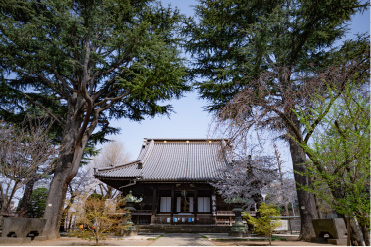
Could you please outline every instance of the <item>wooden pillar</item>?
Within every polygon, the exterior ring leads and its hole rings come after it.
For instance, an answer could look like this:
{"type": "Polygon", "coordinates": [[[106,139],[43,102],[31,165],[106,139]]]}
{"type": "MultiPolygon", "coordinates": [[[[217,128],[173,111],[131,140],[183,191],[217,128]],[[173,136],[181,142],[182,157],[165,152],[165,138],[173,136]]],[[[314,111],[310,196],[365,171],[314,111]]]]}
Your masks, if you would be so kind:
{"type": "Polygon", "coordinates": [[[198,212],[198,190],[197,187],[194,191],[194,209],[193,207],[194,215],[194,222],[195,224],[199,223],[197,221],[198,214],[197,216],[198,212]]]}
{"type": "Polygon", "coordinates": [[[170,221],[172,226],[174,224],[173,220],[174,210],[175,206],[174,208],[175,200],[175,191],[174,186],[171,186],[171,211],[170,218],[171,216],[170,221]]]}
{"type": "Polygon", "coordinates": [[[156,206],[157,202],[157,190],[155,186],[153,188],[153,193],[152,208],[151,224],[151,225],[156,223],[153,221],[155,220],[156,210],[157,204],[156,206]]]}

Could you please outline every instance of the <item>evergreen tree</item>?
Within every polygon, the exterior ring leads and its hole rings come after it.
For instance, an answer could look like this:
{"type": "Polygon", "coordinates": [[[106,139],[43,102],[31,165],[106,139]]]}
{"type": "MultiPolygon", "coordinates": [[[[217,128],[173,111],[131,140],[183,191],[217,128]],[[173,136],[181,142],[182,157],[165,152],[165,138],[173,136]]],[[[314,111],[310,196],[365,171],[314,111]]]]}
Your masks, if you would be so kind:
{"type": "Polygon", "coordinates": [[[37,218],[42,218],[46,207],[46,202],[48,194],[48,190],[45,188],[38,188],[34,190],[33,191],[30,199],[30,203],[28,211],[28,217],[37,218]]]}
{"type": "MultiPolygon", "coordinates": [[[[241,137],[253,126],[274,129],[292,136],[301,141],[308,140],[311,133],[304,137],[299,120],[294,112],[298,106],[309,104],[308,95],[319,92],[325,85],[306,83],[308,78],[332,65],[336,65],[340,54],[350,59],[356,56],[367,57],[368,40],[362,39],[347,45],[341,52],[333,48],[333,43],[343,37],[347,30],[346,24],[357,11],[367,8],[368,4],[357,0],[336,0],[322,1],[300,0],[289,1],[285,0],[252,1],[238,0],[200,0],[196,8],[197,23],[190,19],[183,32],[190,37],[186,47],[195,59],[193,73],[194,78],[201,76],[206,80],[196,84],[203,98],[207,99],[211,102],[208,109],[217,113],[218,119],[223,122],[233,122],[230,126],[235,127],[241,137]]],[[[308,240],[314,235],[311,220],[317,217],[313,194],[300,190],[300,185],[297,190],[302,220],[301,231],[301,239],[308,240]]],[[[310,187],[310,179],[301,175],[305,168],[306,157],[302,147],[286,135],[284,137],[289,143],[296,183],[310,187]]],[[[360,72],[368,65],[358,67],[360,72]]]]}
{"type": "Polygon", "coordinates": [[[180,16],[178,12],[164,7],[149,0],[42,0],[17,1],[13,0],[0,0],[0,54],[1,88],[0,93],[1,105],[0,116],[8,121],[19,121],[30,110],[36,115],[47,115],[54,119],[60,134],[57,139],[62,147],[51,184],[44,216],[47,220],[45,234],[50,238],[57,238],[63,204],[68,184],[76,174],[89,139],[104,140],[104,135],[118,132],[109,126],[109,119],[129,118],[135,120],[142,120],[146,116],[154,116],[158,114],[168,114],[171,110],[171,106],[157,103],[180,97],[183,91],[189,89],[182,77],[186,71],[177,48],[178,41],[174,36],[180,16]]]}

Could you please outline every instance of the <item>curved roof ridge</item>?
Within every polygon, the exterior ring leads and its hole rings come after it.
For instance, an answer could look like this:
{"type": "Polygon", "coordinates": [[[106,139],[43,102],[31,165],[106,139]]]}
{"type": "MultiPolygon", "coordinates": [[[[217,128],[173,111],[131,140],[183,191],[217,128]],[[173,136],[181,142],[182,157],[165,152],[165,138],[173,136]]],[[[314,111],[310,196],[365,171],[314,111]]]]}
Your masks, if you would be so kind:
{"type": "Polygon", "coordinates": [[[119,165],[111,167],[103,168],[98,168],[97,171],[107,171],[112,170],[123,167],[135,164],[141,161],[142,160],[136,160],[134,161],[133,161],[119,165]]]}
{"type": "Polygon", "coordinates": [[[229,139],[225,138],[217,139],[171,139],[146,139],[142,146],[142,151],[140,157],[135,161],[129,163],[99,171],[98,173],[99,177],[119,179],[126,179],[134,177],[141,177],[141,181],[209,181],[219,176],[220,170],[228,167],[229,160],[228,151],[222,149],[229,148],[229,139]]]}
{"type": "Polygon", "coordinates": [[[145,138],[143,139],[154,141],[168,141],[166,140],[173,141],[205,141],[220,141],[225,140],[229,141],[229,139],[227,138],[145,138]]]}
{"type": "Polygon", "coordinates": [[[143,158],[144,159],[139,160],[142,162],[143,166],[144,164],[148,159],[150,155],[152,152],[154,145],[154,140],[151,140],[151,141],[148,146],[147,150],[143,158]]]}

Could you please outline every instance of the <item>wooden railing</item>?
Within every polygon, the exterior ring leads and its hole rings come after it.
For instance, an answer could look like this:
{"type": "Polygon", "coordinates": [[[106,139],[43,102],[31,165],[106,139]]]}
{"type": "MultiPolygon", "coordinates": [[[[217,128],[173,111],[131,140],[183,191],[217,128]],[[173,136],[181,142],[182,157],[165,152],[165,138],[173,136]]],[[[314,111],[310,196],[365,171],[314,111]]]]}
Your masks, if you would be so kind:
{"type": "Polygon", "coordinates": [[[235,214],[231,211],[216,211],[217,216],[220,216],[218,215],[223,216],[234,216],[235,214]]]}
{"type": "Polygon", "coordinates": [[[152,215],[152,210],[137,210],[132,213],[134,215],[152,215]]]}
{"type": "MultiPolygon", "coordinates": [[[[215,217],[211,214],[197,214],[197,217],[193,214],[186,215],[176,214],[173,215],[173,225],[187,225],[191,224],[208,225],[233,225],[234,219],[235,214],[231,211],[217,211],[215,217]]],[[[171,224],[171,213],[161,214],[157,214],[156,216],[152,216],[152,210],[138,210],[133,213],[133,218],[134,222],[138,222],[138,224],[171,224]]],[[[248,212],[254,216],[256,212],[248,212]]],[[[246,222],[243,218],[243,222],[246,223],[246,222]]]]}

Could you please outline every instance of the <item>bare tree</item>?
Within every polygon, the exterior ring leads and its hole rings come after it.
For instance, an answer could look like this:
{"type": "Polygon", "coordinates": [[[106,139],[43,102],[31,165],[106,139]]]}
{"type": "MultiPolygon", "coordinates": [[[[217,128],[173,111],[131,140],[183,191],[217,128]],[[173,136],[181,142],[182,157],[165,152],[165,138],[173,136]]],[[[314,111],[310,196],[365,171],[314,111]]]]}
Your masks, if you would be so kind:
{"type": "Polygon", "coordinates": [[[71,211],[72,206],[76,203],[76,201],[79,197],[93,192],[99,182],[93,176],[93,172],[92,168],[89,164],[88,166],[84,166],[80,168],[77,174],[71,181],[68,187],[65,203],[62,214],[60,230],[65,232],[66,222],[68,222],[67,229],[70,229],[72,220],[76,212],[71,211]]]}
{"type": "MultiPolygon", "coordinates": [[[[275,156],[278,173],[277,181],[271,184],[267,187],[265,191],[269,196],[266,203],[272,203],[276,205],[280,205],[284,206],[286,216],[290,214],[288,209],[289,203],[293,203],[294,198],[296,198],[295,181],[292,175],[291,177],[292,172],[288,172],[283,170],[283,160],[281,159],[281,155],[275,142],[273,146],[274,148],[275,156]]],[[[294,210],[294,206],[292,209],[294,210]]]]}
{"type": "MultiPolygon", "coordinates": [[[[19,127],[2,122],[0,122],[0,194],[2,201],[1,214],[5,214],[9,213],[9,208],[11,201],[19,190],[27,184],[33,183],[31,189],[25,190],[23,202],[27,203],[32,193],[33,184],[41,178],[52,171],[54,162],[59,151],[60,147],[52,143],[51,137],[50,139],[47,133],[50,126],[44,121],[29,121],[25,122],[19,127]]],[[[21,212],[23,208],[23,215],[27,214],[27,210],[28,206],[26,204],[21,207],[21,212]]]]}
{"type": "Polygon", "coordinates": [[[250,155],[247,157],[241,157],[240,155],[238,160],[233,160],[229,166],[222,171],[222,176],[215,182],[211,183],[223,197],[228,200],[232,200],[238,198],[246,199],[245,207],[250,208],[257,204],[258,208],[263,199],[261,195],[263,189],[271,183],[277,178],[277,170],[274,166],[272,157],[264,156],[258,156],[253,160],[250,155]]]}
{"type": "Polygon", "coordinates": [[[102,151],[94,160],[94,167],[99,168],[103,168],[111,166],[118,165],[128,162],[130,159],[130,154],[125,150],[125,146],[122,142],[116,141],[111,141],[113,142],[106,143],[103,147],[102,151]]]}
{"type": "Polygon", "coordinates": [[[71,211],[72,206],[81,195],[85,195],[93,192],[102,195],[106,199],[112,199],[118,196],[120,192],[112,187],[102,183],[102,182],[94,178],[93,173],[93,168],[103,168],[110,167],[116,165],[122,164],[129,161],[130,155],[125,150],[124,144],[122,142],[114,141],[104,145],[100,154],[93,159],[92,162],[87,165],[80,168],[76,176],[72,180],[68,186],[67,195],[63,211],[61,225],[61,230],[65,230],[65,225],[69,230],[72,217],[75,217],[75,212],[71,211]],[[67,225],[66,222],[70,222],[67,225]]]}
{"type": "Polygon", "coordinates": [[[307,167],[307,157],[302,145],[308,142],[317,126],[324,118],[347,84],[354,82],[364,85],[369,75],[369,49],[359,48],[356,58],[349,59],[348,53],[351,48],[358,49],[356,44],[351,43],[340,59],[342,63],[336,64],[322,73],[312,74],[294,74],[287,68],[279,68],[263,73],[259,78],[250,80],[250,86],[242,90],[234,96],[232,100],[228,102],[224,108],[216,114],[216,123],[218,128],[224,130],[224,135],[230,138],[236,143],[243,145],[247,141],[247,137],[254,129],[267,130],[277,133],[289,144],[298,197],[300,214],[302,218],[301,227],[301,239],[309,239],[314,233],[311,220],[317,217],[314,194],[301,189],[302,186],[311,186],[311,179],[303,175],[307,167]],[[324,106],[321,114],[310,120],[310,125],[304,129],[298,116],[299,113],[308,113],[314,105],[314,96],[323,98],[324,106]],[[338,93],[332,97],[328,94],[328,88],[336,88],[338,93]]]}
{"type": "MultiPolygon", "coordinates": [[[[118,141],[114,141],[104,145],[101,154],[94,158],[93,163],[93,168],[105,168],[126,163],[130,160],[130,153],[126,152],[125,147],[123,143],[118,141]]],[[[111,199],[117,196],[120,192],[112,187],[108,185],[104,184],[99,181],[95,192],[102,195],[107,199],[111,199]]]]}

